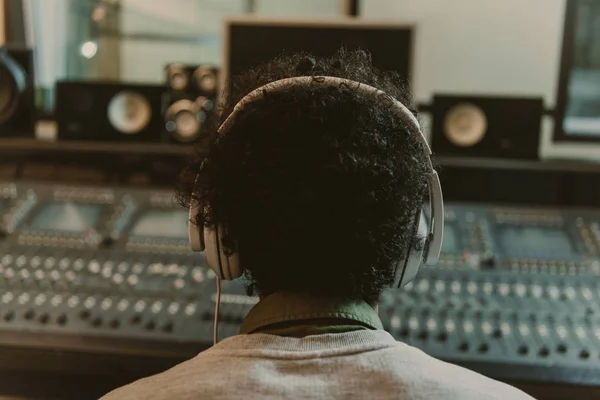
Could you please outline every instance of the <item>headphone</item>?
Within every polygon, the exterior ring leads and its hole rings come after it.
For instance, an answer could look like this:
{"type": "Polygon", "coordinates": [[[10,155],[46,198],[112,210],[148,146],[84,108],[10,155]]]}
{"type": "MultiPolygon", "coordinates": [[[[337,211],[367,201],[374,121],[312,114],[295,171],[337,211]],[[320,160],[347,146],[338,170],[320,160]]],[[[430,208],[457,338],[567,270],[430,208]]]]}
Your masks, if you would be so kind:
{"type": "MultiPolygon", "coordinates": [[[[234,123],[237,116],[245,106],[263,97],[269,91],[277,92],[299,87],[305,87],[311,84],[329,86],[345,86],[353,88],[362,94],[384,96],[391,101],[391,107],[407,126],[410,134],[416,135],[426,153],[429,172],[428,175],[429,207],[426,201],[416,215],[413,231],[425,242],[418,246],[414,245],[408,249],[406,257],[396,263],[394,284],[397,288],[404,286],[414,279],[421,265],[434,265],[438,260],[442,244],[444,221],[444,210],[442,192],[438,175],[433,167],[431,150],[415,116],[400,102],[380,90],[365,84],[341,78],[325,76],[301,76],[274,81],[256,89],[249,93],[236,104],[231,114],[227,117],[218,130],[218,135],[225,135],[234,123]],[[428,225],[426,216],[431,217],[428,225]]],[[[188,229],[190,246],[194,252],[204,252],[209,266],[220,279],[232,280],[240,277],[243,273],[237,252],[229,255],[223,251],[222,240],[222,231],[218,225],[211,230],[202,225],[202,220],[197,226],[198,202],[192,201],[189,212],[189,224],[188,229]]]]}

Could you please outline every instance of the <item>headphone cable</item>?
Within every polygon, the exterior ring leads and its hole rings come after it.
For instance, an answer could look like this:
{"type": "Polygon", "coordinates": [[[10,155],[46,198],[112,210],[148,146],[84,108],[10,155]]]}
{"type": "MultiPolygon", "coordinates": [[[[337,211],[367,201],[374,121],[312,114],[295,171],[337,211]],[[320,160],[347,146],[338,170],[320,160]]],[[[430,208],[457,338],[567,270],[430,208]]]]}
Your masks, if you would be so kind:
{"type": "Polygon", "coordinates": [[[221,286],[220,278],[217,275],[216,280],[216,287],[215,310],[214,315],[213,338],[213,345],[216,345],[218,341],[218,317],[220,308],[221,286]]]}

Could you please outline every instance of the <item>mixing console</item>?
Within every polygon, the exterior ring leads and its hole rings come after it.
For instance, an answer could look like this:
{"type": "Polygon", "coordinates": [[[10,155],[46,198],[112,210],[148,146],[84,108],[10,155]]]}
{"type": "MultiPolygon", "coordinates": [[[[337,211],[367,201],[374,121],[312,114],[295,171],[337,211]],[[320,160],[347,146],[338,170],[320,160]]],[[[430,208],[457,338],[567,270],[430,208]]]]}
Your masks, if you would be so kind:
{"type": "MultiPolygon", "coordinates": [[[[0,184],[0,228],[3,235],[0,244],[0,346],[16,335],[43,333],[46,337],[85,338],[86,346],[110,348],[119,340],[133,340],[150,355],[158,342],[172,347],[184,343],[191,345],[188,357],[211,344],[214,307],[214,274],[207,269],[203,256],[187,250],[187,211],[174,204],[171,192],[60,187],[31,184],[0,184]]],[[[416,280],[404,290],[391,290],[383,294],[379,311],[385,328],[398,339],[420,348],[433,356],[456,362],[500,379],[517,378],[542,381],[550,380],[600,385],[600,258],[600,211],[568,210],[512,209],[459,204],[446,206],[447,225],[440,265],[423,269],[416,280]]],[[[247,297],[238,282],[224,282],[219,330],[222,338],[236,334],[243,318],[257,300],[247,297]]],[[[61,342],[64,350],[69,349],[69,340],[61,342]]]]}
{"type": "Polygon", "coordinates": [[[439,266],[467,267],[477,270],[494,269],[546,274],[575,275],[590,273],[596,275],[600,274],[600,236],[599,232],[600,212],[577,210],[521,209],[513,209],[463,204],[447,206],[443,247],[439,266]]]}

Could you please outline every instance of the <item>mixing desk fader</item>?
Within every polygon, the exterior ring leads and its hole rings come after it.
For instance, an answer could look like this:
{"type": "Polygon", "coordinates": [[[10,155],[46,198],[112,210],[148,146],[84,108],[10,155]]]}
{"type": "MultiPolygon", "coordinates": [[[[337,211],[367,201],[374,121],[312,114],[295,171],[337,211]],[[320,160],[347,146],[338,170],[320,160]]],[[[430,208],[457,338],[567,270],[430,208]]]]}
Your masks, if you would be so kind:
{"type": "MultiPolygon", "coordinates": [[[[208,269],[202,255],[189,252],[187,240],[188,212],[174,203],[172,193],[162,191],[71,187],[21,183],[0,185],[0,347],[18,341],[20,347],[48,345],[53,350],[117,351],[122,342],[144,354],[154,354],[157,348],[186,348],[186,358],[211,345],[215,298],[214,274],[208,269]],[[43,344],[35,335],[44,335],[43,344]]],[[[386,329],[398,339],[420,348],[435,357],[453,361],[499,379],[518,379],[600,385],[600,229],[600,211],[586,210],[521,209],[464,204],[446,205],[446,231],[439,265],[422,269],[415,281],[402,290],[386,290],[380,301],[380,315],[386,329]]],[[[257,300],[246,296],[241,283],[224,281],[219,322],[221,338],[236,334],[244,317],[257,300]]]]}

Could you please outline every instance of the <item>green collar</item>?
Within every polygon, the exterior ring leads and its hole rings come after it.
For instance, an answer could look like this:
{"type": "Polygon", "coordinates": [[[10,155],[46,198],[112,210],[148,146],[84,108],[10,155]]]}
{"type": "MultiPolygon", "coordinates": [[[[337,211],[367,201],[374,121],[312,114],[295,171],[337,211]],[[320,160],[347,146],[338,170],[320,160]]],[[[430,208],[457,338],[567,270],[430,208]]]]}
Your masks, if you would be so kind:
{"type": "Polygon", "coordinates": [[[286,336],[302,337],[315,334],[344,332],[363,329],[382,330],[383,326],[376,311],[364,301],[357,302],[319,298],[303,294],[284,292],[278,292],[264,298],[250,310],[242,325],[240,334],[265,333],[286,336]]]}

